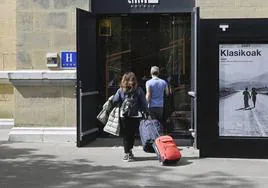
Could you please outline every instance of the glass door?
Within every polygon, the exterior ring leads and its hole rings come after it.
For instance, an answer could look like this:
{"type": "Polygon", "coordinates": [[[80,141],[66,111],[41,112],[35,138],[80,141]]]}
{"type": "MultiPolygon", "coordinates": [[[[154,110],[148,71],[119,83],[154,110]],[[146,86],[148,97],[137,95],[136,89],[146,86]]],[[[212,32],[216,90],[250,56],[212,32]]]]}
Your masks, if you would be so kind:
{"type": "Polygon", "coordinates": [[[150,14],[139,14],[137,15],[128,15],[102,16],[98,21],[99,32],[98,35],[98,59],[99,63],[102,67],[102,74],[104,79],[101,80],[102,84],[101,94],[103,102],[119,88],[119,84],[122,74],[127,71],[131,71],[135,72],[140,85],[145,91],[145,83],[150,77],[150,70],[151,66],[155,65],[160,67],[160,77],[167,81],[171,91],[171,95],[165,98],[165,114],[166,130],[169,134],[184,136],[190,136],[189,129],[191,125],[191,100],[187,93],[191,88],[191,14],[170,15],[150,14]]]}
{"type": "Polygon", "coordinates": [[[101,89],[102,103],[106,100],[113,94],[114,94],[119,87],[119,84],[121,77],[125,70],[131,69],[130,63],[131,53],[131,44],[130,39],[131,33],[131,25],[129,17],[119,16],[104,16],[99,19],[98,24],[98,41],[97,39],[98,47],[98,61],[101,68],[101,89]]]}
{"type": "Polygon", "coordinates": [[[191,88],[191,21],[191,17],[188,15],[168,15],[164,16],[160,16],[160,26],[159,30],[160,34],[160,46],[158,55],[159,63],[158,67],[161,67],[161,77],[166,80],[168,84],[170,89],[171,95],[165,98],[165,106],[164,115],[166,122],[167,132],[174,134],[177,134],[187,136],[189,135],[189,130],[191,123],[191,100],[187,93],[191,88]]]}

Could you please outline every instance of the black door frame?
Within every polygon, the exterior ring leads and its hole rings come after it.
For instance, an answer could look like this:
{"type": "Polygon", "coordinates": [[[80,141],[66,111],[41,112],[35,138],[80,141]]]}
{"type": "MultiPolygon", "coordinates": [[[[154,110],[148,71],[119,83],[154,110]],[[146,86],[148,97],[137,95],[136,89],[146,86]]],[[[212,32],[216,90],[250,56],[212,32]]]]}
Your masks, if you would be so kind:
{"type": "MultiPolygon", "coordinates": [[[[87,23],[79,21],[79,14],[81,13],[90,20],[90,15],[95,17],[95,20],[99,15],[116,14],[153,14],[184,13],[188,13],[192,14],[192,20],[199,18],[199,15],[197,16],[194,14],[199,14],[195,7],[195,0],[168,0],[162,1],[158,4],[153,7],[141,7],[130,7],[127,0],[92,0],[92,7],[90,7],[92,13],[87,12],[77,8],[77,27],[81,29],[83,24],[87,23]]],[[[81,70],[77,69],[77,135],[77,146],[82,146],[86,144],[91,140],[95,140],[98,130],[95,124],[97,109],[97,104],[96,107],[96,112],[91,114],[90,119],[86,118],[87,120],[91,120],[89,126],[84,124],[83,119],[86,114],[83,111],[83,98],[91,97],[92,95],[95,100],[99,97],[99,92],[98,87],[90,88],[85,84],[81,83],[81,70]]],[[[81,50],[81,44],[83,41],[81,34],[77,28],[77,40],[78,63],[78,67],[85,61],[81,58],[79,54],[79,50],[81,50]]],[[[94,56],[92,53],[94,52],[96,56],[97,52],[93,50],[93,46],[97,47],[97,43],[95,40],[95,44],[91,43],[89,44],[90,50],[92,47],[92,51],[87,56],[87,57],[94,56]]],[[[197,54],[197,50],[192,47],[192,54],[197,54]]],[[[196,63],[197,59],[195,58],[191,64],[196,63]]],[[[197,40],[195,32],[192,36],[197,40]]],[[[89,41],[88,38],[84,38],[85,41],[89,41]]],[[[194,80],[198,79],[194,74],[194,80]]],[[[194,87],[194,91],[196,94],[196,87],[194,87]]],[[[196,74],[196,70],[191,73],[196,74]]],[[[194,124],[192,124],[192,128],[194,128],[194,124]]],[[[197,25],[193,24],[192,27],[197,25]]],[[[95,27],[95,33],[97,30],[95,27]]],[[[97,61],[96,57],[95,57],[95,61],[97,61]]],[[[90,29],[86,27],[85,29],[90,29]]],[[[193,103],[194,105],[197,103],[193,103]]]]}
{"type": "Polygon", "coordinates": [[[77,23],[77,62],[77,80],[76,85],[77,107],[77,146],[79,147],[85,145],[96,138],[98,130],[96,126],[96,120],[98,104],[99,95],[98,82],[98,72],[96,48],[96,17],[90,13],[84,10],[76,9],[77,23]]]}

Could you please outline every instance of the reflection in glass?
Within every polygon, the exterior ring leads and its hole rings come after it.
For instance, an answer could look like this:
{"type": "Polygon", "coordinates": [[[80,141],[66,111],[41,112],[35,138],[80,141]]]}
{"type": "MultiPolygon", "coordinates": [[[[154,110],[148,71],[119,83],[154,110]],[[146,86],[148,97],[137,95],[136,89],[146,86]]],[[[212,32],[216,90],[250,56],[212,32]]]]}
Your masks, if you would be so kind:
{"type": "Polygon", "coordinates": [[[104,17],[99,20],[106,19],[111,20],[112,27],[110,36],[99,36],[98,40],[99,44],[99,63],[105,65],[103,74],[105,78],[103,89],[105,100],[119,88],[119,84],[122,74],[127,71],[134,71],[141,87],[145,89],[145,83],[150,77],[150,70],[151,66],[156,65],[160,67],[160,77],[166,80],[170,87],[171,95],[165,99],[165,118],[170,132],[184,134],[189,134],[188,130],[190,126],[191,116],[191,101],[187,94],[190,89],[190,79],[191,65],[190,61],[191,39],[191,23],[190,15],[143,15],[121,16],[116,16],[104,17]]]}

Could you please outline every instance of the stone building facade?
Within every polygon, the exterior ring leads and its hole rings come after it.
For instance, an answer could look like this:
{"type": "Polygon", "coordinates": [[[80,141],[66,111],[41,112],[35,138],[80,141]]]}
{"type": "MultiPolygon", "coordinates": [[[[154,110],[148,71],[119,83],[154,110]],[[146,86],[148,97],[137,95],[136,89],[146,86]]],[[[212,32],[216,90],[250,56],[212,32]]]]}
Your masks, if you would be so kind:
{"type": "Polygon", "coordinates": [[[5,124],[11,121],[7,121],[14,118],[13,114],[14,110],[14,92],[13,87],[6,79],[6,74],[1,73],[1,72],[5,71],[14,70],[16,69],[16,0],[7,1],[9,0],[4,0],[0,2],[0,27],[1,25],[0,34],[0,75],[1,75],[0,80],[0,118],[4,120],[5,124]]]}
{"type": "Polygon", "coordinates": [[[255,0],[218,0],[214,1],[210,0],[196,0],[196,6],[201,8],[200,9],[200,18],[253,18],[267,18],[268,16],[268,2],[263,1],[259,0],[253,1],[255,0]]]}
{"type": "Polygon", "coordinates": [[[32,140],[31,135],[35,135],[33,140],[45,141],[44,133],[48,127],[53,127],[52,132],[58,131],[61,133],[67,131],[67,134],[74,135],[65,139],[75,139],[76,114],[75,83],[75,70],[64,70],[60,68],[48,68],[46,62],[46,53],[52,52],[60,54],[61,51],[76,51],[76,7],[87,10],[89,9],[89,0],[2,0],[0,4],[1,13],[0,14],[1,34],[0,38],[1,42],[0,49],[0,81],[0,106],[0,117],[2,120],[2,125],[13,125],[10,135],[10,140],[32,140]],[[21,133],[27,136],[16,136],[21,133]]]}
{"type": "MultiPolygon", "coordinates": [[[[75,141],[76,115],[76,105],[75,86],[76,70],[64,70],[60,68],[48,68],[46,64],[46,53],[51,52],[72,51],[76,51],[76,7],[86,10],[90,10],[91,0],[0,0],[0,93],[0,119],[14,119],[14,124],[10,136],[10,140],[35,140],[44,141],[51,139],[58,139],[58,136],[53,137],[48,137],[44,136],[47,130],[48,135],[53,135],[55,131],[61,133],[65,132],[73,137],[66,137],[66,141],[70,140],[75,141]],[[25,135],[36,135],[35,138],[29,137],[21,137],[22,133],[25,135]]],[[[200,7],[200,18],[268,18],[268,2],[261,0],[196,0],[196,7],[200,7]]]]}

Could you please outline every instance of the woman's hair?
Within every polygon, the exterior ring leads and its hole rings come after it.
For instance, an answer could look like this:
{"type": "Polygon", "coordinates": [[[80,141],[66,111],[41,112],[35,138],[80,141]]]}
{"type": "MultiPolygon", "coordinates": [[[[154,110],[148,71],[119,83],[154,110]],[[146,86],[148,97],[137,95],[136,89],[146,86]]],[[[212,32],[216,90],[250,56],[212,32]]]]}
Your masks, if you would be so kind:
{"type": "Polygon", "coordinates": [[[137,88],[137,80],[135,74],[132,72],[128,72],[124,74],[121,81],[120,86],[120,88],[124,89],[122,90],[125,91],[129,91],[133,90],[137,88]]]}

